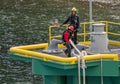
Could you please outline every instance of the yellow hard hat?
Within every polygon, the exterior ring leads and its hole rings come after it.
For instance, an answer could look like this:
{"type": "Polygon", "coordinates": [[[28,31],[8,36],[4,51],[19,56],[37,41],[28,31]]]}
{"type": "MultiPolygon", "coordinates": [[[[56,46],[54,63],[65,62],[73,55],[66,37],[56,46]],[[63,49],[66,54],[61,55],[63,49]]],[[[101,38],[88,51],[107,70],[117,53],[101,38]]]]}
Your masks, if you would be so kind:
{"type": "Polygon", "coordinates": [[[78,10],[74,7],[73,6],[72,11],[76,11],[75,12],[78,10]]]}

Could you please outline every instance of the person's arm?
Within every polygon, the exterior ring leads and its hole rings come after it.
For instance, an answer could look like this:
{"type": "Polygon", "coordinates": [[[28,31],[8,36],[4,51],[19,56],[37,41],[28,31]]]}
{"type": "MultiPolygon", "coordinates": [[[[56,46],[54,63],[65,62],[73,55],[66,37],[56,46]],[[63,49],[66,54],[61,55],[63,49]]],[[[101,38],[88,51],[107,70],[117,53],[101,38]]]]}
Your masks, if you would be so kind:
{"type": "Polygon", "coordinates": [[[63,23],[63,24],[67,24],[70,19],[70,15],[63,23]]]}

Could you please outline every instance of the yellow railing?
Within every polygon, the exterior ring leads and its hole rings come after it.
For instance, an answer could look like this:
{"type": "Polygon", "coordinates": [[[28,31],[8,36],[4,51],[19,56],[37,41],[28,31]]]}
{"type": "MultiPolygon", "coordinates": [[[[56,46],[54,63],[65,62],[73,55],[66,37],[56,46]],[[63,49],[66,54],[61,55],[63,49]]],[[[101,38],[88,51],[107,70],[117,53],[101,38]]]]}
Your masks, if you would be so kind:
{"type": "MultiPolygon", "coordinates": [[[[72,57],[66,58],[53,55],[47,54],[40,52],[31,51],[31,50],[40,49],[40,48],[45,49],[49,46],[48,45],[47,43],[42,43],[44,44],[38,44],[30,45],[22,46],[14,47],[10,48],[10,52],[13,53],[21,55],[27,58],[30,58],[35,57],[43,59],[45,61],[51,60],[54,61],[65,63],[75,64],[77,61],[77,57],[72,57]]],[[[100,60],[101,58],[104,59],[110,59],[116,61],[118,61],[118,54],[96,54],[92,55],[89,55],[84,57],[86,61],[96,60],[100,60]]],[[[120,43],[119,44],[120,46],[120,43]]]]}
{"type": "MultiPolygon", "coordinates": [[[[87,33],[87,29],[88,27],[87,26],[91,24],[102,23],[104,23],[106,25],[105,28],[105,32],[108,34],[120,36],[120,34],[119,33],[109,32],[109,25],[116,25],[120,27],[120,23],[113,22],[107,21],[98,21],[94,22],[82,22],[80,23],[82,27],[80,28],[83,28],[83,33],[78,33],[78,36],[83,36],[84,37],[83,40],[85,43],[87,40],[87,34],[88,36],[91,32],[88,31],[87,33]]],[[[58,30],[62,28],[59,28],[62,26],[49,26],[49,41],[50,43],[52,39],[55,38],[59,38],[63,35],[54,35],[53,36],[52,31],[54,31],[55,28],[58,28],[58,30]]],[[[66,26],[65,25],[65,27],[66,27],[66,26]]]]}
{"type": "MultiPolygon", "coordinates": [[[[32,51],[32,50],[39,49],[47,49],[48,47],[48,43],[43,43],[41,44],[37,44],[22,46],[14,47],[10,48],[10,52],[15,54],[19,54],[23,56],[28,58],[35,57],[42,59],[45,61],[50,60],[64,63],[68,63],[75,64],[77,60],[77,57],[72,57],[68,58],[60,57],[54,55],[46,54],[45,53],[32,51]]],[[[89,42],[87,41],[86,40],[86,36],[91,33],[89,32],[87,32],[87,25],[92,24],[98,23],[102,23],[106,24],[105,30],[108,34],[120,36],[120,34],[119,33],[109,32],[109,24],[116,25],[120,26],[120,23],[111,22],[105,21],[100,21],[96,22],[84,22],[80,24],[83,25],[83,31],[84,29],[83,33],[78,34],[78,36],[84,36],[84,38],[83,42],[80,42],[80,44],[90,45],[88,44],[90,44],[90,40],[89,42]]],[[[111,59],[115,61],[119,60],[118,59],[118,54],[94,54],[96,55],[91,55],[85,56],[85,60],[88,61],[94,60],[98,60],[102,58],[105,59],[111,59]]],[[[54,28],[59,28],[59,26],[50,26],[49,29],[49,40],[51,41],[52,38],[59,38],[62,36],[60,35],[52,35],[52,32],[54,28]]],[[[120,46],[120,42],[116,41],[109,41],[109,44],[113,45],[120,46]]],[[[58,47],[61,48],[64,46],[61,44],[59,44],[58,47]]]]}

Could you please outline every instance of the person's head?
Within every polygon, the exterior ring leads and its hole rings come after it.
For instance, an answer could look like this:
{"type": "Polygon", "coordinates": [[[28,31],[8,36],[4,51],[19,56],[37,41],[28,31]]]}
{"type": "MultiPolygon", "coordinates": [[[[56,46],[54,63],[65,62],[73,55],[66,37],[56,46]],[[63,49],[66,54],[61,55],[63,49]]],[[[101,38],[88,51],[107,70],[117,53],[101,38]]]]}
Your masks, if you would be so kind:
{"type": "Polygon", "coordinates": [[[74,30],[74,26],[69,26],[68,31],[69,29],[72,33],[74,30]]]}
{"type": "Polygon", "coordinates": [[[77,11],[77,10],[74,6],[71,11],[73,15],[75,15],[77,11]]]}

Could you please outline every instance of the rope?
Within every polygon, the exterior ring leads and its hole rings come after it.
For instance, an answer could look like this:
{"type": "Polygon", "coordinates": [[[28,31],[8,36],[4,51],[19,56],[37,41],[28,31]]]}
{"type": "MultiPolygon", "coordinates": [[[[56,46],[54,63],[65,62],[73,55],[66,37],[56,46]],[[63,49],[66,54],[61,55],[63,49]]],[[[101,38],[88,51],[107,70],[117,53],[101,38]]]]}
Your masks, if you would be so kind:
{"type": "Polygon", "coordinates": [[[76,56],[78,57],[78,84],[81,84],[81,77],[80,74],[81,76],[80,71],[80,55],[76,56]]]}
{"type": "MultiPolygon", "coordinates": [[[[80,57],[81,53],[76,47],[72,41],[70,40],[71,45],[75,48],[74,49],[80,54],[77,56],[78,60],[78,84],[81,84],[81,78],[80,74],[81,76],[80,69],[80,57]]],[[[74,54],[75,54],[75,53],[74,52],[74,54]]]]}
{"type": "Polygon", "coordinates": [[[82,63],[83,75],[83,84],[87,84],[86,83],[85,79],[86,81],[85,74],[85,69],[86,67],[84,57],[86,54],[87,56],[86,51],[82,51],[82,63]]]}
{"type": "Polygon", "coordinates": [[[102,63],[103,59],[102,61],[102,55],[101,57],[101,84],[103,84],[103,61],[102,63]]]}
{"type": "MultiPolygon", "coordinates": [[[[86,83],[85,79],[86,81],[85,76],[85,69],[86,65],[85,67],[84,55],[86,55],[86,52],[84,50],[82,54],[71,40],[70,41],[71,44],[78,53],[80,55],[77,55],[78,59],[78,81],[79,83],[77,84],[81,84],[81,80],[80,71],[80,56],[82,56],[82,63],[83,75],[83,84],[87,84],[86,83]]],[[[75,55],[76,55],[74,52],[72,53],[75,55]]]]}

